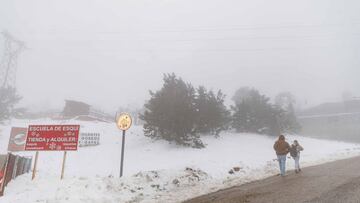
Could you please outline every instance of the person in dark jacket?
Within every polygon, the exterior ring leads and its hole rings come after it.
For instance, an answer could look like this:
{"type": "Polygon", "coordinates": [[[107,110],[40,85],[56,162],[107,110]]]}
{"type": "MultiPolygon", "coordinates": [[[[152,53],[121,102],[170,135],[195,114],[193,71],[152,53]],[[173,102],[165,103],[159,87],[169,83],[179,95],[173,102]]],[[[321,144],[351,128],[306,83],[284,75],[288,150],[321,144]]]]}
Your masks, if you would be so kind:
{"type": "Polygon", "coordinates": [[[275,143],[273,147],[276,153],[278,159],[280,171],[280,175],[283,176],[285,176],[286,170],[286,156],[289,152],[290,148],[290,145],[285,141],[285,137],[284,135],[280,135],[278,139],[275,143]]]}

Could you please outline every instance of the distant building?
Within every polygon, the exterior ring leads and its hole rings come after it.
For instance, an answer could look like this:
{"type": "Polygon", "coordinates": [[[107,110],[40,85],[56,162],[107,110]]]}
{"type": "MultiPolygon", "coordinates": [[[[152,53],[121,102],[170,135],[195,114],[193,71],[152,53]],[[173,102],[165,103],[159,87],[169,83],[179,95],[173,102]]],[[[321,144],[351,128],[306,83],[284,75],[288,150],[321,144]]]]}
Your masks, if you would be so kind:
{"type": "Polygon", "coordinates": [[[110,122],[114,120],[112,116],[108,115],[105,113],[95,109],[91,106],[90,105],[83,102],[71,100],[65,100],[65,106],[62,113],[62,118],[65,119],[74,119],[86,121],[95,121],[110,122]]]}
{"type": "Polygon", "coordinates": [[[360,99],[353,99],[347,101],[335,103],[325,103],[312,108],[306,110],[298,114],[298,119],[302,126],[302,134],[322,138],[328,138],[351,141],[355,141],[360,142],[360,99]]]}
{"type": "Polygon", "coordinates": [[[90,108],[91,106],[83,102],[76,101],[70,100],[65,100],[65,106],[62,113],[65,119],[66,118],[73,118],[77,116],[89,115],[90,113],[90,108]]]}

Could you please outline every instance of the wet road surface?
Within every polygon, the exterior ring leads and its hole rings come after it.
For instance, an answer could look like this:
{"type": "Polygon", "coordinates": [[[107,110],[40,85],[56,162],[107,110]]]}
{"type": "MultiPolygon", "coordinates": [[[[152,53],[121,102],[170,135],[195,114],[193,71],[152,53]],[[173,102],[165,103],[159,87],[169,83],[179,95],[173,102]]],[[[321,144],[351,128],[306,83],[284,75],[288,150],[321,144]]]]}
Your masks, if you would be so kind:
{"type": "Polygon", "coordinates": [[[223,190],[186,201],[186,203],[271,203],[295,203],[299,202],[314,203],[360,203],[360,156],[354,158],[346,159],[312,167],[304,168],[301,173],[297,174],[291,171],[284,177],[276,176],[223,190]]]}

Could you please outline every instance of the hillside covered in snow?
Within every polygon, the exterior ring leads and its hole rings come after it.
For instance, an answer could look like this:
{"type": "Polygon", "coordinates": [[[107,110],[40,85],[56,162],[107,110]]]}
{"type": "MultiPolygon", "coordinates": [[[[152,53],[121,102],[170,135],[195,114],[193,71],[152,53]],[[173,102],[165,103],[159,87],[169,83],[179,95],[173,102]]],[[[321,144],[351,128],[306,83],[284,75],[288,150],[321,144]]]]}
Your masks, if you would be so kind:
{"type": "MultiPolygon", "coordinates": [[[[65,172],[65,179],[60,182],[60,176],[63,152],[40,152],[37,178],[31,182],[31,173],[21,176],[11,182],[5,190],[5,196],[0,198],[0,203],[21,203],[42,202],[46,203],[85,202],[179,202],[189,198],[228,187],[274,175],[278,173],[278,167],[275,154],[272,147],[276,137],[251,134],[239,134],[231,132],[224,132],[217,138],[210,136],[202,138],[207,148],[199,149],[181,147],[161,140],[155,141],[143,136],[142,126],[134,126],[127,132],[125,154],[124,177],[119,178],[121,139],[121,134],[113,123],[67,121],[66,124],[81,124],[81,132],[100,133],[100,146],[80,147],[78,151],[68,153],[65,172]]],[[[355,156],[360,154],[360,145],[340,142],[314,139],[306,137],[288,135],[286,141],[291,142],[296,138],[305,149],[301,158],[301,163],[303,167],[355,156]]],[[[31,124],[55,124],[53,120],[14,120],[0,126],[0,153],[7,153],[7,147],[11,126],[26,127],[31,124]]],[[[287,165],[290,171],[294,168],[293,160],[288,159],[287,165]]],[[[20,155],[34,156],[35,152],[21,152],[20,155]]]]}

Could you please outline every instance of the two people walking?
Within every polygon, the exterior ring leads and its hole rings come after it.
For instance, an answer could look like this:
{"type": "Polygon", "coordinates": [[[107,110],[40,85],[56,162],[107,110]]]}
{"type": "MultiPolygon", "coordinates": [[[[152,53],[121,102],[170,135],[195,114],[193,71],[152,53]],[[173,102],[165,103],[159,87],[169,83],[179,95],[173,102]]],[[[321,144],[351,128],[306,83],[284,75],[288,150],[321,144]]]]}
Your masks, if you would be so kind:
{"type": "Polygon", "coordinates": [[[300,158],[300,153],[303,149],[303,147],[299,144],[297,140],[295,140],[293,144],[290,146],[288,142],[285,141],[285,137],[284,135],[280,135],[278,139],[275,143],[273,147],[276,153],[279,164],[280,170],[280,174],[281,176],[285,176],[286,172],[286,161],[287,155],[290,151],[290,154],[293,158],[295,161],[295,172],[297,173],[301,171],[299,162],[300,158]]]}

